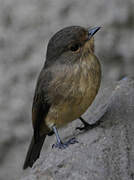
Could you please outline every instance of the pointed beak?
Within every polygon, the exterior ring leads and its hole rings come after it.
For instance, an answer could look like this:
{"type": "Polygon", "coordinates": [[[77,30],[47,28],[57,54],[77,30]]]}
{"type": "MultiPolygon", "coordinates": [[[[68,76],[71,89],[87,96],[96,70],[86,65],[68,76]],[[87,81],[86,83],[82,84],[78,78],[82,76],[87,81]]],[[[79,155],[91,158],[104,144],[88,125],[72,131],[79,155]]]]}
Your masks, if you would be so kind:
{"type": "Polygon", "coordinates": [[[102,27],[96,27],[88,29],[88,40],[92,39],[90,38],[102,27]]]}

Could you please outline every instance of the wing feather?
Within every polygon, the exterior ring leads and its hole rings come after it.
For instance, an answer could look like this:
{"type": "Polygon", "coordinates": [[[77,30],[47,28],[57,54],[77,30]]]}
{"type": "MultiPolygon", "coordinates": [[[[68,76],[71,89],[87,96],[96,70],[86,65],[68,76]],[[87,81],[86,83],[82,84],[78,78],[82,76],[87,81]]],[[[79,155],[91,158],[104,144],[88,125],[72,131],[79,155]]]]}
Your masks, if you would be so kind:
{"type": "Polygon", "coordinates": [[[40,137],[40,129],[41,125],[46,126],[45,130],[46,129],[48,129],[47,125],[45,125],[45,121],[44,120],[48,113],[51,106],[51,103],[47,101],[48,91],[48,85],[51,80],[51,74],[50,72],[45,70],[46,69],[42,69],[42,70],[39,76],[36,87],[35,91],[34,100],[33,98],[32,115],[32,120],[34,132],[34,138],[36,143],[40,137]]]}

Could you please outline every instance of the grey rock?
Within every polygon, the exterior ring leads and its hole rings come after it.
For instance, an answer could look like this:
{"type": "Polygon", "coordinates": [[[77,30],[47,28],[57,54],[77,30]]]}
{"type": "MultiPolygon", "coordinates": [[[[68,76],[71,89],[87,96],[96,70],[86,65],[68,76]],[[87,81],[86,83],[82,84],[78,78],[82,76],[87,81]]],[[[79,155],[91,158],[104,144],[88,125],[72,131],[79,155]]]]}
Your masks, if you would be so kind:
{"type": "MultiPolygon", "coordinates": [[[[108,100],[106,97],[108,105],[105,113],[101,119],[101,124],[97,127],[91,130],[84,132],[77,132],[71,135],[78,139],[79,143],[71,146],[64,150],[50,149],[46,152],[44,152],[40,159],[35,163],[32,169],[29,173],[30,174],[21,180],[38,180],[36,179],[45,180],[49,179],[56,180],[73,180],[71,179],[78,180],[134,180],[134,80],[132,79],[126,78],[117,83],[112,94],[108,100]]],[[[68,128],[70,132],[73,129],[71,125],[68,128]]],[[[101,110],[96,112],[97,114],[101,114],[101,110]]],[[[100,99],[98,99],[98,106],[100,102],[100,99]]],[[[105,102],[101,104],[102,108],[105,102]]]]}

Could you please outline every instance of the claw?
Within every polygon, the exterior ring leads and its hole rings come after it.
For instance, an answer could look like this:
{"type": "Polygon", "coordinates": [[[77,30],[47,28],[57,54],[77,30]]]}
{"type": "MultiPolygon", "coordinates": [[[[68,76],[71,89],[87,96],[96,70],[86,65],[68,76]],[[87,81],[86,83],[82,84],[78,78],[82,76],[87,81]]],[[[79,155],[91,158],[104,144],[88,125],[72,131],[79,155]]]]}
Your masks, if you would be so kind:
{"type": "Polygon", "coordinates": [[[64,149],[68,146],[66,144],[62,143],[56,143],[52,145],[52,148],[64,149]]]}
{"type": "Polygon", "coordinates": [[[76,127],[76,131],[77,129],[81,131],[83,130],[88,131],[86,130],[90,130],[98,126],[100,122],[98,122],[94,124],[84,124],[84,126],[82,127],[76,127]]]}
{"type": "Polygon", "coordinates": [[[90,126],[77,127],[76,126],[76,130],[80,130],[80,131],[84,130],[88,130],[93,128],[93,126],[89,125],[90,126]]]}
{"type": "Polygon", "coordinates": [[[79,117],[79,119],[80,119],[84,126],[82,127],[76,127],[76,131],[77,129],[81,131],[83,130],[88,131],[86,130],[90,130],[96,127],[100,124],[100,121],[95,122],[94,124],[90,124],[85,121],[82,117],[79,117]]]}
{"type": "Polygon", "coordinates": [[[52,148],[56,148],[63,149],[67,148],[70,144],[74,144],[79,142],[75,139],[77,138],[71,138],[71,139],[64,143],[62,142],[57,143],[52,145],[52,148]]]}

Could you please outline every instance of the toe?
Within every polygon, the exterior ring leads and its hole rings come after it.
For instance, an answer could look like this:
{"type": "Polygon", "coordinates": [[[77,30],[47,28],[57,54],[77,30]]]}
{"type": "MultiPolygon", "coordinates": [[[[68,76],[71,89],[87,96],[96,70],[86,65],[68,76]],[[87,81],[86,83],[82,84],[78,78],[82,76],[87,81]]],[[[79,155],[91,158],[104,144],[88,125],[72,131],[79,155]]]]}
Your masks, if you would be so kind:
{"type": "Polygon", "coordinates": [[[70,144],[74,144],[79,142],[75,139],[77,138],[73,138],[71,139],[67,142],[68,144],[69,145],[70,144]]]}
{"type": "Polygon", "coordinates": [[[76,127],[76,130],[80,130],[81,131],[85,129],[85,127],[76,127]]]}
{"type": "Polygon", "coordinates": [[[57,144],[53,144],[52,147],[52,148],[65,149],[68,145],[64,143],[55,143],[57,144]]]}
{"type": "Polygon", "coordinates": [[[74,144],[79,142],[75,139],[77,138],[71,138],[71,139],[64,143],[57,143],[52,145],[52,148],[64,149],[67,148],[70,144],[74,144]]]}

